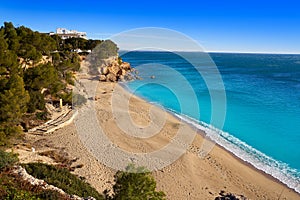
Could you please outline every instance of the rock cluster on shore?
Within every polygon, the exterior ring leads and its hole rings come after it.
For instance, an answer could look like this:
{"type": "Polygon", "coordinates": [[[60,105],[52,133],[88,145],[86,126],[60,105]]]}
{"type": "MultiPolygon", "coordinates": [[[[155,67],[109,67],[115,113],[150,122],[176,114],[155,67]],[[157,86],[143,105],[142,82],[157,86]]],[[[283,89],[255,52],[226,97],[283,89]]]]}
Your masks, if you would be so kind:
{"type": "Polygon", "coordinates": [[[137,71],[133,68],[131,66],[128,62],[124,62],[118,59],[113,59],[104,66],[100,67],[100,75],[99,80],[101,81],[108,82],[127,81],[135,79],[139,79],[137,71]]]}

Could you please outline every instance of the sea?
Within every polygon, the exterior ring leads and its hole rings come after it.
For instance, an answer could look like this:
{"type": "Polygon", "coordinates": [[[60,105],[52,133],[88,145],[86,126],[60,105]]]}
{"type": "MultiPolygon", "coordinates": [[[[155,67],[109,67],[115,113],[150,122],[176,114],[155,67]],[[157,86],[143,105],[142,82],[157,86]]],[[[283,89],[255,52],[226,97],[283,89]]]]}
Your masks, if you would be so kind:
{"type": "Polygon", "coordinates": [[[257,168],[271,175],[299,193],[300,193],[300,55],[274,54],[219,53],[183,52],[131,51],[129,52],[120,52],[123,61],[129,62],[137,71],[137,75],[141,80],[127,82],[126,86],[130,91],[152,103],[160,106],[206,133],[214,141],[243,160],[257,168]]]}

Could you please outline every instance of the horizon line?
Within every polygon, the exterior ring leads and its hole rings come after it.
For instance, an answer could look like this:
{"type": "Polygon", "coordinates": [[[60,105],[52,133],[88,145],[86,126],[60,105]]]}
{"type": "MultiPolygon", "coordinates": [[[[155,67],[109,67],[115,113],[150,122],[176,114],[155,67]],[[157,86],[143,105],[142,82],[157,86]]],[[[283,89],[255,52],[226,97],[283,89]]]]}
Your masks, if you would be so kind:
{"type": "Polygon", "coordinates": [[[237,54],[267,54],[284,55],[300,55],[300,52],[250,52],[232,51],[202,51],[184,50],[176,50],[172,51],[154,50],[145,49],[141,50],[135,50],[121,49],[118,51],[127,51],[144,52],[181,52],[194,53],[198,52],[203,53],[220,53],[237,54]]]}

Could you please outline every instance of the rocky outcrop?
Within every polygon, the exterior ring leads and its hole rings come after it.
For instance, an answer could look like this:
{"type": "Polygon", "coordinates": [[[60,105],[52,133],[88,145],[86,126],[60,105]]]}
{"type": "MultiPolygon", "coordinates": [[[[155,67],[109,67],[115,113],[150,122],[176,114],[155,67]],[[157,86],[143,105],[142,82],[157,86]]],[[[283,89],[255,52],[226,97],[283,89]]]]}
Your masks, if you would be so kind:
{"type": "Polygon", "coordinates": [[[139,79],[139,77],[137,75],[137,73],[132,73],[135,72],[134,68],[132,68],[128,62],[124,62],[119,58],[114,57],[105,61],[105,65],[100,66],[100,73],[99,80],[105,82],[109,82],[126,81],[134,79],[139,79]]]}
{"type": "Polygon", "coordinates": [[[50,56],[42,56],[42,58],[37,62],[32,61],[34,60],[27,60],[21,57],[18,58],[18,60],[21,66],[21,68],[26,69],[32,68],[40,64],[45,64],[49,62],[52,63],[52,56],[48,57],[50,56]]]}

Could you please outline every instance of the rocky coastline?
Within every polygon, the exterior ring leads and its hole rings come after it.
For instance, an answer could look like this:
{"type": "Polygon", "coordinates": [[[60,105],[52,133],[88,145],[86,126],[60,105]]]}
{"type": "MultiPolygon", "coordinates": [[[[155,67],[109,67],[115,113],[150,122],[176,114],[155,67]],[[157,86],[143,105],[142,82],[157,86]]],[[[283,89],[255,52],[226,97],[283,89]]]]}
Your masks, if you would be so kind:
{"type": "Polygon", "coordinates": [[[126,62],[123,62],[120,58],[116,57],[112,57],[108,59],[99,67],[100,77],[99,75],[99,80],[103,82],[111,82],[126,81],[130,81],[136,79],[141,79],[138,75],[138,71],[131,67],[130,63],[126,62]]]}

